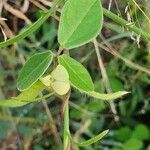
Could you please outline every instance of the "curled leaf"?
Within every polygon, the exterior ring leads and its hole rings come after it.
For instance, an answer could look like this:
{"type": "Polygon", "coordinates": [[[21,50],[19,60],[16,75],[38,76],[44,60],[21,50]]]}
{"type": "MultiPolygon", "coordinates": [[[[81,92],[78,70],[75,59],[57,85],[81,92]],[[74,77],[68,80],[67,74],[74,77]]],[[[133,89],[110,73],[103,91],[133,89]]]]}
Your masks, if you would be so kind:
{"type": "Polygon", "coordinates": [[[43,84],[48,87],[54,90],[56,94],[57,93],[59,95],[64,95],[69,91],[70,87],[69,76],[67,71],[63,66],[59,64],[52,72],[51,74],[45,77],[40,79],[43,84]]]}

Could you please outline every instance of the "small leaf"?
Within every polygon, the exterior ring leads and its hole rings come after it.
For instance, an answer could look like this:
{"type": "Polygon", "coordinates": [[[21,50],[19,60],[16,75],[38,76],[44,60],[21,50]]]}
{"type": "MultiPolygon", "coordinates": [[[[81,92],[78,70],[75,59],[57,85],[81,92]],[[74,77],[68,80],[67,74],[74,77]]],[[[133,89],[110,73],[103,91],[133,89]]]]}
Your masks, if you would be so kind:
{"type": "Polygon", "coordinates": [[[106,100],[113,100],[123,96],[124,95],[129,94],[127,93],[131,93],[126,91],[121,91],[113,93],[107,94],[103,94],[93,91],[91,92],[86,93],[88,94],[88,95],[93,97],[97,99],[106,100]]]}
{"type": "Polygon", "coordinates": [[[115,131],[115,138],[123,143],[129,139],[130,139],[132,132],[132,131],[129,127],[125,126],[127,127],[122,127],[115,131]]]}
{"type": "Polygon", "coordinates": [[[103,21],[103,12],[100,0],[67,0],[62,11],[60,21],[58,35],[58,40],[61,46],[61,47],[70,49],[73,48],[77,47],[89,42],[90,41],[97,36],[100,31],[102,27],[103,21]]]}
{"type": "Polygon", "coordinates": [[[58,94],[60,95],[64,95],[69,91],[70,87],[69,76],[67,70],[61,65],[59,65],[52,71],[51,76],[53,81],[51,85],[52,89],[58,94]]]}
{"type": "Polygon", "coordinates": [[[138,124],[135,128],[135,129],[132,134],[132,138],[138,139],[141,140],[148,140],[150,137],[149,130],[147,126],[143,124],[138,124]]]}
{"type": "Polygon", "coordinates": [[[45,85],[39,81],[38,81],[32,85],[28,90],[22,92],[19,96],[15,97],[10,98],[12,99],[6,100],[0,100],[0,106],[7,107],[18,107],[23,106],[32,102],[33,102],[38,95],[43,89],[44,91],[45,85]]]}
{"type": "Polygon", "coordinates": [[[70,87],[69,76],[67,71],[62,65],[58,65],[52,72],[51,74],[45,77],[40,79],[43,84],[52,89],[59,95],[64,95],[69,91],[70,87]]]}
{"type": "Polygon", "coordinates": [[[86,141],[79,143],[74,142],[77,144],[77,145],[82,147],[90,145],[97,142],[98,141],[104,137],[109,131],[110,130],[106,130],[104,131],[98,135],[86,141]]]}
{"type": "Polygon", "coordinates": [[[49,51],[41,53],[39,53],[34,55],[26,62],[21,71],[18,78],[17,82],[17,86],[18,90],[23,91],[29,88],[30,87],[42,76],[49,66],[51,64],[53,57],[52,53],[49,51]]]}
{"type": "Polygon", "coordinates": [[[64,66],[66,70],[67,70],[69,75],[69,79],[72,85],[73,86],[79,90],[82,91],[86,91],[86,92],[95,90],[94,89],[94,87],[93,82],[90,75],[83,65],[78,62],[70,57],[66,55],[61,55],[59,58],[59,63],[63,66],[64,66]]]}
{"type": "Polygon", "coordinates": [[[129,139],[129,140],[125,142],[122,149],[125,150],[142,150],[144,145],[143,146],[143,142],[140,140],[132,138],[129,139]]]}

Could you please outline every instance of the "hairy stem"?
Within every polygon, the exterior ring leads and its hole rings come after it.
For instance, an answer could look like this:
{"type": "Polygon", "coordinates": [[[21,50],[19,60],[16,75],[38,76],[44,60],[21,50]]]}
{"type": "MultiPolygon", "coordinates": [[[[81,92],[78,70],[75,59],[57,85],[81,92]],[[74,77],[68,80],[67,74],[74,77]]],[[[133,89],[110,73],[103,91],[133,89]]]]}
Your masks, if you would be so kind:
{"type": "Polygon", "coordinates": [[[104,15],[109,18],[113,20],[115,22],[121,25],[126,27],[127,29],[136,33],[136,34],[140,36],[144,39],[150,40],[150,33],[146,32],[132,24],[129,24],[129,22],[121,18],[110,11],[104,8],[103,9],[104,15]]]}
{"type": "MultiPolygon", "coordinates": [[[[3,42],[0,42],[0,48],[1,48],[8,46],[17,42],[20,40],[25,38],[37,30],[49,17],[49,16],[53,15],[54,11],[55,13],[56,7],[64,0],[57,0],[48,12],[44,13],[36,22],[31,25],[24,31],[14,37],[3,42]]],[[[134,32],[138,35],[142,37],[142,38],[150,41],[150,33],[148,33],[144,31],[132,24],[132,25],[128,22],[125,20],[116,15],[110,11],[104,8],[103,7],[104,15],[107,17],[111,19],[115,22],[121,25],[126,27],[129,30],[134,32]]],[[[0,49],[1,50],[3,49],[0,49]]]]}
{"type": "Polygon", "coordinates": [[[70,133],[69,128],[69,98],[68,96],[65,100],[64,109],[64,127],[63,140],[64,138],[63,145],[63,150],[68,150],[69,148],[69,131],[70,133]]]}

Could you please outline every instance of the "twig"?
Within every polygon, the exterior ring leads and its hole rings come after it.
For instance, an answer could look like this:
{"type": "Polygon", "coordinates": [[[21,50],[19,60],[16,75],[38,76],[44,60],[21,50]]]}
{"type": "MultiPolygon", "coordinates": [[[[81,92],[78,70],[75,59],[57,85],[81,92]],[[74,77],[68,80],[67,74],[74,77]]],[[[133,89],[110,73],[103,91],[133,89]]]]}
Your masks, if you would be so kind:
{"type": "Polygon", "coordinates": [[[25,21],[27,24],[31,24],[31,21],[20,11],[16,9],[15,9],[10,5],[8,3],[4,3],[4,8],[11,13],[17,17],[25,21]]]}
{"type": "Polygon", "coordinates": [[[109,18],[113,20],[115,22],[125,27],[129,30],[137,34],[138,35],[140,35],[143,39],[147,39],[149,42],[150,38],[150,33],[148,33],[139,28],[132,24],[129,24],[129,22],[125,20],[122,18],[121,18],[115,14],[108,10],[104,8],[103,9],[104,15],[109,18]]]}
{"type": "Polygon", "coordinates": [[[32,118],[26,117],[16,117],[12,116],[12,117],[5,115],[1,116],[0,114],[0,120],[7,121],[12,121],[12,119],[17,123],[21,122],[22,123],[27,123],[34,124],[38,124],[41,122],[37,120],[32,118]]]}
{"type": "Polygon", "coordinates": [[[82,107],[81,107],[74,103],[73,102],[69,102],[70,106],[74,107],[76,109],[82,113],[89,116],[93,116],[97,114],[93,112],[90,112],[82,107]]]}
{"type": "Polygon", "coordinates": [[[24,13],[26,13],[29,7],[29,0],[24,0],[24,2],[21,8],[21,11],[24,13]]]}
{"type": "Polygon", "coordinates": [[[39,8],[44,11],[47,11],[47,8],[42,5],[38,2],[36,1],[38,0],[29,0],[29,1],[39,8]]]}
{"type": "Polygon", "coordinates": [[[134,3],[142,13],[147,19],[149,22],[150,24],[150,19],[142,9],[137,3],[135,0],[132,0],[134,3]]]}
{"type": "MultiPolygon", "coordinates": [[[[99,51],[98,44],[97,40],[95,38],[94,43],[95,49],[98,60],[99,65],[102,75],[103,80],[107,93],[111,93],[112,92],[109,82],[107,74],[103,63],[101,55],[99,51]]],[[[119,116],[117,114],[116,108],[114,102],[112,101],[108,102],[110,103],[111,111],[113,112],[115,121],[118,122],[119,120],[119,116]]]]}
{"type": "Polygon", "coordinates": [[[144,72],[150,75],[150,70],[146,68],[135,63],[134,63],[128,59],[122,56],[115,50],[113,50],[113,49],[109,43],[104,39],[102,38],[104,37],[101,37],[103,41],[106,41],[104,42],[107,46],[107,47],[102,44],[98,43],[98,46],[108,52],[115,56],[123,61],[128,65],[136,69],[137,70],[144,72]]]}
{"type": "Polygon", "coordinates": [[[74,140],[77,141],[82,133],[84,133],[85,130],[90,126],[92,121],[90,120],[92,119],[89,119],[85,121],[83,125],[81,125],[81,128],[76,132],[74,136],[74,140]]]}
{"type": "Polygon", "coordinates": [[[62,146],[60,137],[59,136],[55,123],[51,113],[49,109],[46,101],[44,100],[43,99],[42,103],[44,107],[46,112],[49,119],[49,123],[52,130],[52,132],[55,138],[55,141],[58,145],[60,150],[62,146]]]}
{"type": "Polygon", "coordinates": [[[70,150],[70,146],[69,135],[70,134],[69,127],[69,104],[70,92],[65,96],[64,97],[64,127],[63,140],[64,140],[63,143],[63,150],[70,150]]]}
{"type": "Polygon", "coordinates": [[[112,4],[112,0],[110,0],[109,3],[108,9],[110,12],[112,4]]]}
{"type": "MultiPolygon", "coordinates": [[[[37,0],[39,1],[45,5],[51,7],[52,7],[53,3],[49,1],[45,0],[37,0]]],[[[61,12],[61,9],[58,8],[57,11],[60,12],[61,12]]]]}

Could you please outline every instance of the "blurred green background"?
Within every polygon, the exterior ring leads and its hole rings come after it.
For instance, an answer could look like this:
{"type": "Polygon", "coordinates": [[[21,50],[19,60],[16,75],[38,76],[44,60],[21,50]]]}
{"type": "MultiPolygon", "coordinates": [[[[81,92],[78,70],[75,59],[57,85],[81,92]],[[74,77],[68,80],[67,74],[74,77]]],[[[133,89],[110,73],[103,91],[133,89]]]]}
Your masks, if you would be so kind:
{"type": "MultiPolygon", "coordinates": [[[[144,72],[138,67],[137,69],[137,64],[143,66],[150,73],[150,42],[141,39],[137,36],[105,17],[104,26],[102,32],[97,38],[98,42],[106,47],[111,47],[113,52],[117,52],[114,56],[101,47],[100,51],[109,82],[111,91],[114,92],[121,90],[131,91],[131,93],[124,97],[114,102],[116,114],[114,114],[109,103],[97,100],[80,93],[73,89],[70,101],[70,128],[72,136],[78,141],[84,141],[96,135],[106,129],[110,129],[109,133],[105,138],[98,142],[85,148],[77,148],[74,144],[73,149],[94,150],[150,150],[150,74],[144,72]],[[128,61],[136,63],[132,66],[128,61]],[[124,59],[123,62],[119,56],[124,59]]],[[[5,150],[9,149],[13,150],[17,149],[46,150],[48,149],[53,150],[58,150],[58,144],[62,144],[59,140],[54,138],[56,134],[62,139],[63,130],[62,103],[58,98],[53,97],[47,100],[47,105],[43,102],[28,105],[23,107],[10,109],[0,107],[0,149],[5,150]],[[53,117],[58,133],[53,134],[50,115],[53,117]]],[[[54,18],[49,18],[36,33],[32,34],[25,39],[18,42],[18,43],[0,50],[0,99],[5,99],[18,94],[16,87],[16,80],[19,71],[26,59],[35,53],[47,50],[51,50],[55,53],[58,48],[57,37],[58,22],[60,14],[59,10],[54,18]]],[[[1,17],[6,18],[6,21],[0,20],[1,29],[0,38],[2,42],[5,36],[10,38],[16,35],[27,27],[30,22],[33,22],[39,18],[43,10],[49,9],[53,1],[43,0],[31,0],[27,1],[19,0],[9,0],[5,3],[0,2],[0,9],[1,17]]],[[[113,0],[111,4],[111,10],[115,13],[150,33],[150,23],[147,17],[150,17],[150,4],[149,0],[123,0],[113,0]],[[144,14],[139,8],[140,7],[144,12],[144,14]]],[[[95,84],[96,90],[102,93],[106,92],[105,85],[102,77],[93,43],[89,43],[79,48],[70,51],[71,56],[82,63],[89,71],[95,84]]],[[[108,8],[110,1],[103,1],[103,6],[108,8]]]]}

